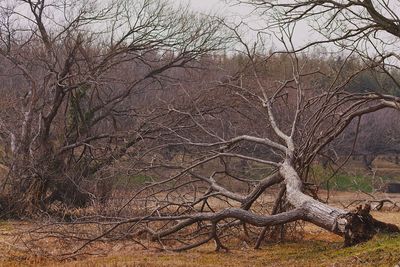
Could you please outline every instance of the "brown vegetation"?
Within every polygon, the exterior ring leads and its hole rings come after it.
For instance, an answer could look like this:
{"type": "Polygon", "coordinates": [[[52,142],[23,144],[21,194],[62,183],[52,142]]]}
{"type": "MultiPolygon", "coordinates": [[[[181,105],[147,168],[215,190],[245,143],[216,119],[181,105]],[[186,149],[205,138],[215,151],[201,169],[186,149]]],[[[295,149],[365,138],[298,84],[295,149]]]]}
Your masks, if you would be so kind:
{"type": "Polygon", "coordinates": [[[213,241],[217,251],[227,251],[232,241],[238,239],[258,249],[265,241],[280,241],[297,238],[302,228],[309,223],[342,237],[347,247],[371,240],[376,234],[400,232],[396,224],[380,221],[371,215],[371,208],[382,208],[385,203],[397,204],[390,199],[373,199],[356,209],[348,210],[349,206],[332,205],[330,187],[352,157],[361,156],[372,177],[376,178],[373,162],[378,156],[398,153],[399,74],[397,53],[383,51],[378,45],[390,45],[381,34],[400,39],[396,6],[382,1],[379,6],[369,1],[351,1],[347,4],[333,1],[256,1],[249,3],[269,25],[259,30],[256,42],[250,46],[241,33],[244,23],[234,24],[227,20],[193,14],[186,9],[176,10],[163,1],[145,0],[134,2],[119,0],[104,3],[94,0],[79,1],[19,0],[12,4],[0,2],[0,49],[2,93],[8,97],[0,102],[0,162],[7,172],[0,180],[0,218],[18,219],[29,218],[43,223],[27,230],[21,241],[37,255],[51,255],[60,258],[73,258],[90,251],[129,241],[142,248],[156,247],[160,250],[177,251],[193,249],[213,241]],[[297,48],[293,38],[296,22],[312,18],[321,39],[297,48]],[[341,50],[340,56],[323,57],[310,49],[325,43],[338,46],[341,50]],[[265,32],[275,34],[283,51],[273,51],[266,47],[262,37],[265,32]],[[56,251],[49,252],[46,242],[60,242],[56,251]],[[315,177],[321,163],[328,178],[315,177]],[[322,185],[327,191],[325,200],[319,193],[322,185]],[[225,52],[226,46],[234,47],[235,52],[225,52]]]}
{"type": "MultiPolygon", "coordinates": [[[[334,265],[341,266],[375,266],[379,265],[388,266],[394,266],[399,260],[399,244],[400,240],[396,237],[378,236],[368,243],[351,248],[343,248],[341,238],[336,235],[309,224],[304,225],[304,232],[296,238],[284,242],[267,244],[257,251],[248,247],[246,239],[240,238],[232,238],[227,243],[231,249],[227,252],[213,252],[212,244],[186,252],[177,253],[169,252],[160,252],[156,244],[145,243],[149,249],[145,249],[130,239],[116,241],[100,242],[92,246],[83,254],[61,261],[59,259],[46,256],[40,253],[36,255],[35,250],[30,250],[16,237],[20,232],[29,230],[34,225],[18,222],[7,222],[0,225],[1,236],[0,240],[1,256],[0,265],[13,266],[27,265],[38,266],[84,266],[124,266],[128,265],[143,266],[243,266],[306,266],[330,266],[334,265]]],[[[49,237],[41,242],[43,250],[56,254],[56,249],[60,249],[60,241],[63,245],[63,240],[53,239],[49,237]]],[[[398,212],[373,212],[374,217],[384,220],[393,222],[400,226],[398,212]]],[[[345,203],[351,202],[355,195],[349,194],[337,193],[337,197],[345,203]]]]}

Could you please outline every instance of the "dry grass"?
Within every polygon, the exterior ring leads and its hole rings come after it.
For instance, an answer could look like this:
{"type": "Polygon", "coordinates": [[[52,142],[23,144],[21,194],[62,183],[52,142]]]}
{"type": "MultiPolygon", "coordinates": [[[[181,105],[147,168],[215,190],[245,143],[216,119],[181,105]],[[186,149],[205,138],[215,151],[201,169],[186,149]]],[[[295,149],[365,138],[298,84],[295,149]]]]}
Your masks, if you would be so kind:
{"type": "Polygon", "coordinates": [[[29,258],[22,256],[3,262],[4,265],[11,266],[105,266],[347,266],[393,266],[400,261],[400,238],[380,236],[365,244],[356,247],[348,248],[341,248],[341,242],[336,238],[329,235],[320,235],[310,234],[306,240],[295,242],[290,242],[279,244],[268,245],[259,250],[254,250],[250,248],[240,249],[233,249],[228,252],[213,252],[213,247],[211,244],[192,251],[180,253],[175,253],[148,251],[129,250],[120,246],[115,247],[115,251],[104,257],[98,256],[93,256],[78,260],[74,260],[59,262],[46,259],[33,257],[29,258]]]}
{"type": "MultiPolygon", "coordinates": [[[[91,247],[90,251],[93,255],[84,255],[61,261],[54,259],[36,256],[24,248],[21,243],[15,243],[14,233],[28,229],[30,223],[12,222],[1,222],[0,227],[0,266],[124,266],[393,266],[400,261],[400,236],[395,237],[379,236],[365,244],[350,248],[342,248],[342,239],[339,237],[312,225],[306,225],[304,239],[276,244],[266,244],[259,250],[255,250],[244,245],[243,241],[231,240],[229,246],[232,249],[228,252],[214,252],[214,245],[210,243],[197,249],[180,253],[160,252],[155,249],[143,250],[132,242],[126,241],[111,242],[106,244],[101,244],[91,247]],[[100,255],[101,251],[107,251],[107,255],[100,255]]],[[[400,225],[400,212],[374,212],[374,216],[379,219],[400,225]]],[[[42,240],[41,246],[56,250],[62,245],[54,239],[42,240]]]]}
{"type": "MultiPolygon", "coordinates": [[[[214,252],[214,244],[210,243],[196,249],[181,253],[161,252],[156,249],[156,245],[148,242],[144,245],[149,246],[150,250],[144,250],[134,242],[128,240],[104,243],[98,243],[90,247],[88,251],[94,255],[82,255],[61,261],[59,259],[41,256],[37,249],[28,250],[22,239],[16,238],[21,231],[25,231],[32,227],[32,223],[22,222],[0,222],[0,266],[129,266],[395,266],[400,260],[400,236],[396,237],[378,236],[369,242],[365,244],[350,248],[342,248],[343,239],[313,225],[306,223],[304,239],[276,244],[265,244],[259,251],[251,248],[252,244],[247,245],[241,240],[229,240],[230,252],[214,252]]],[[[357,199],[364,200],[371,200],[371,196],[362,192],[332,192],[329,203],[342,208],[357,199]]],[[[47,238],[37,243],[47,251],[58,253],[63,250],[63,242],[57,239],[47,238]]],[[[374,212],[373,216],[380,220],[400,225],[400,212],[374,212]]],[[[373,196],[377,199],[390,199],[400,204],[400,194],[392,194],[378,193],[373,196]]],[[[277,193],[273,191],[266,195],[264,201],[269,203],[273,200],[272,195],[277,193]]],[[[323,200],[326,192],[321,191],[323,200]]],[[[216,207],[219,203],[213,203],[216,207]]]]}

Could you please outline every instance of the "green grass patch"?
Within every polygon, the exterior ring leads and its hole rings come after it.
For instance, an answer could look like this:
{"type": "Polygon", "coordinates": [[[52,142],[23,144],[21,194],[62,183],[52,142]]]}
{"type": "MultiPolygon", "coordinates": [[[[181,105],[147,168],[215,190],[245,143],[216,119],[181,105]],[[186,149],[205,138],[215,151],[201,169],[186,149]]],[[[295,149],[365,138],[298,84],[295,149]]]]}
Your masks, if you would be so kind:
{"type": "MultiPolygon", "coordinates": [[[[367,192],[372,192],[374,188],[373,189],[373,185],[371,177],[361,175],[357,175],[337,174],[331,181],[331,186],[335,189],[339,191],[357,191],[359,190],[367,192]]],[[[324,187],[327,187],[326,183],[324,187]]]]}
{"type": "Polygon", "coordinates": [[[395,266],[400,260],[400,236],[379,236],[366,243],[348,248],[342,248],[342,243],[338,242],[311,241],[289,242],[272,245],[266,245],[261,250],[245,249],[233,249],[226,253],[212,251],[213,246],[211,244],[201,248],[180,253],[173,253],[161,252],[157,253],[144,251],[140,254],[134,253],[130,255],[113,256],[100,259],[94,259],[85,262],[85,266],[198,266],[296,266],[395,266]]]}
{"type": "Polygon", "coordinates": [[[347,262],[350,264],[354,263],[358,265],[371,266],[393,266],[398,263],[400,263],[400,235],[394,236],[381,235],[376,237],[372,240],[364,244],[348,248],[344,248],[337,250],[330,251],[327,255],[327,259],[331,259],[335,261],[341,262],[347,262]]]}
{"type": "Polygon", "coordinates": [[[147,182],[149,182],[153,181],[153,177],[145,175],[134,175],[132,176],[121,176],[116,179],[115,186],[117,187],[132,186],[137,185],[141,185],[147,182]]]}
{"type": "Polygon", "coordinates": [[[327,170],[318,165],[313,167],[311,174],[311,180],[317,184],[319,184],[321,188],[326,189],[332,189],[340,191],[359,191],[370,192],[374,191],[374,187],[377,182],[381,183],[390,180],[386,177],[375,177],[375,182],[372,176],[367,174],[361,173],[353,173],[339,172],[335,174],[331,170],[327,170]]]}

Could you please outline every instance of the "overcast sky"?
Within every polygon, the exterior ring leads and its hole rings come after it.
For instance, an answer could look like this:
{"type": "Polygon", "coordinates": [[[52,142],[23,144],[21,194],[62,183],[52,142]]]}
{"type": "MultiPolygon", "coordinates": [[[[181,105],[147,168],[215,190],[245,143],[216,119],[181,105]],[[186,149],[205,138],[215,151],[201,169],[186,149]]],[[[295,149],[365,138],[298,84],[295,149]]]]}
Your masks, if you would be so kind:
{"type": "Polygon", "coordinates": [[[184,3],[188,3],[196,10],[207,12],[211,11],[212,12],[226,10],[227,7],[229,7],[220,0],[171,0],[175,2],[180,1],[184,3]]]}
{"type": "Polygon", "coordinates": [[[225,16],[240,15],[245,16],[250,13],[252,9],[250,6],[227,4],[222,0],[169,0],[174,3],[178,3],[189,4],[193,10],[209,14],[209,13],[214,14],[225,16]]]}
{"type": "MultiPolygon", "coordinates": [[[[235,18],[240,16],[242,17],[246,17],[246,22],[250,24],[254,28],[261,24],[257,20],[259,21],[259,19],[253,11],[252,7],[248,5],[232,5],[227,4],[222,0],[169,0],[175,3],[179,3],[188,4],[196,11],[218,15],[225,17],[235,18]]],[[[296,45],[303,45],[308,42],[312,40],[313,36],[309,28],[305,22],[300,22],[296,27],[294,38],[296,45]]],[[[268,44],[279,49],[280,45],[277,40],[272,41],[268,44]]],[[[256,36],[256,32],[252,32],[248,31],[249,36],[256,36]]]]}

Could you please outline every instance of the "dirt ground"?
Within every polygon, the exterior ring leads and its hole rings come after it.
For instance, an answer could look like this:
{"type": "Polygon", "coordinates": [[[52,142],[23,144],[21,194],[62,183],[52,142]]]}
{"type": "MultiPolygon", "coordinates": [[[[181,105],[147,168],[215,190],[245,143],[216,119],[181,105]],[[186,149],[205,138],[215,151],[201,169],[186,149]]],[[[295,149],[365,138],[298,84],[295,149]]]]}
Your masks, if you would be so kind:
{"type": "MultiPolygon", "coordinates": [[[[44,249],[42,254],[38,247],[34,247],[26,241],[35,238],[35,236],[29,236],[29,230],[36,225],[32,222],[2,221],[0,225],[0,266],[155,266],[394,266],[400,262],[400,236],[387,236],[379,235],[367,243],[349,248],[342,248],[342,238],[310,224],[305,224],[303,237],[294,240],[277,243],[265,244],[258,251],[252,248],[253,244],[247,243],[242,240],[229,240],[227,245],[231,249],[227,252],[214,252],[215,247],[212,242],[193,250],[179,253],[166,252],[158,250],[147,241],[148,250],[129,240],[101,243],[91,246],[87,254],[70,257],[59,257],[64,248],[59,239],[48,237],[42,240],[36,240],[35,245],[44,249]],[[59,255],[57,257],[45,256],[48,252],[59,255]]],[[[400,204],[400,194],[386,194],[382,193],[372,196],[361,192],[355,193],[338,192],[331,196],[332,204],[343,207],[353,202],[353,206],[359,203],[353,200],[389,199],[400,204]]],[[[400,225],[400,210],[388,203],[382,210],[373,212],[374,218],[400,225]]]]}

